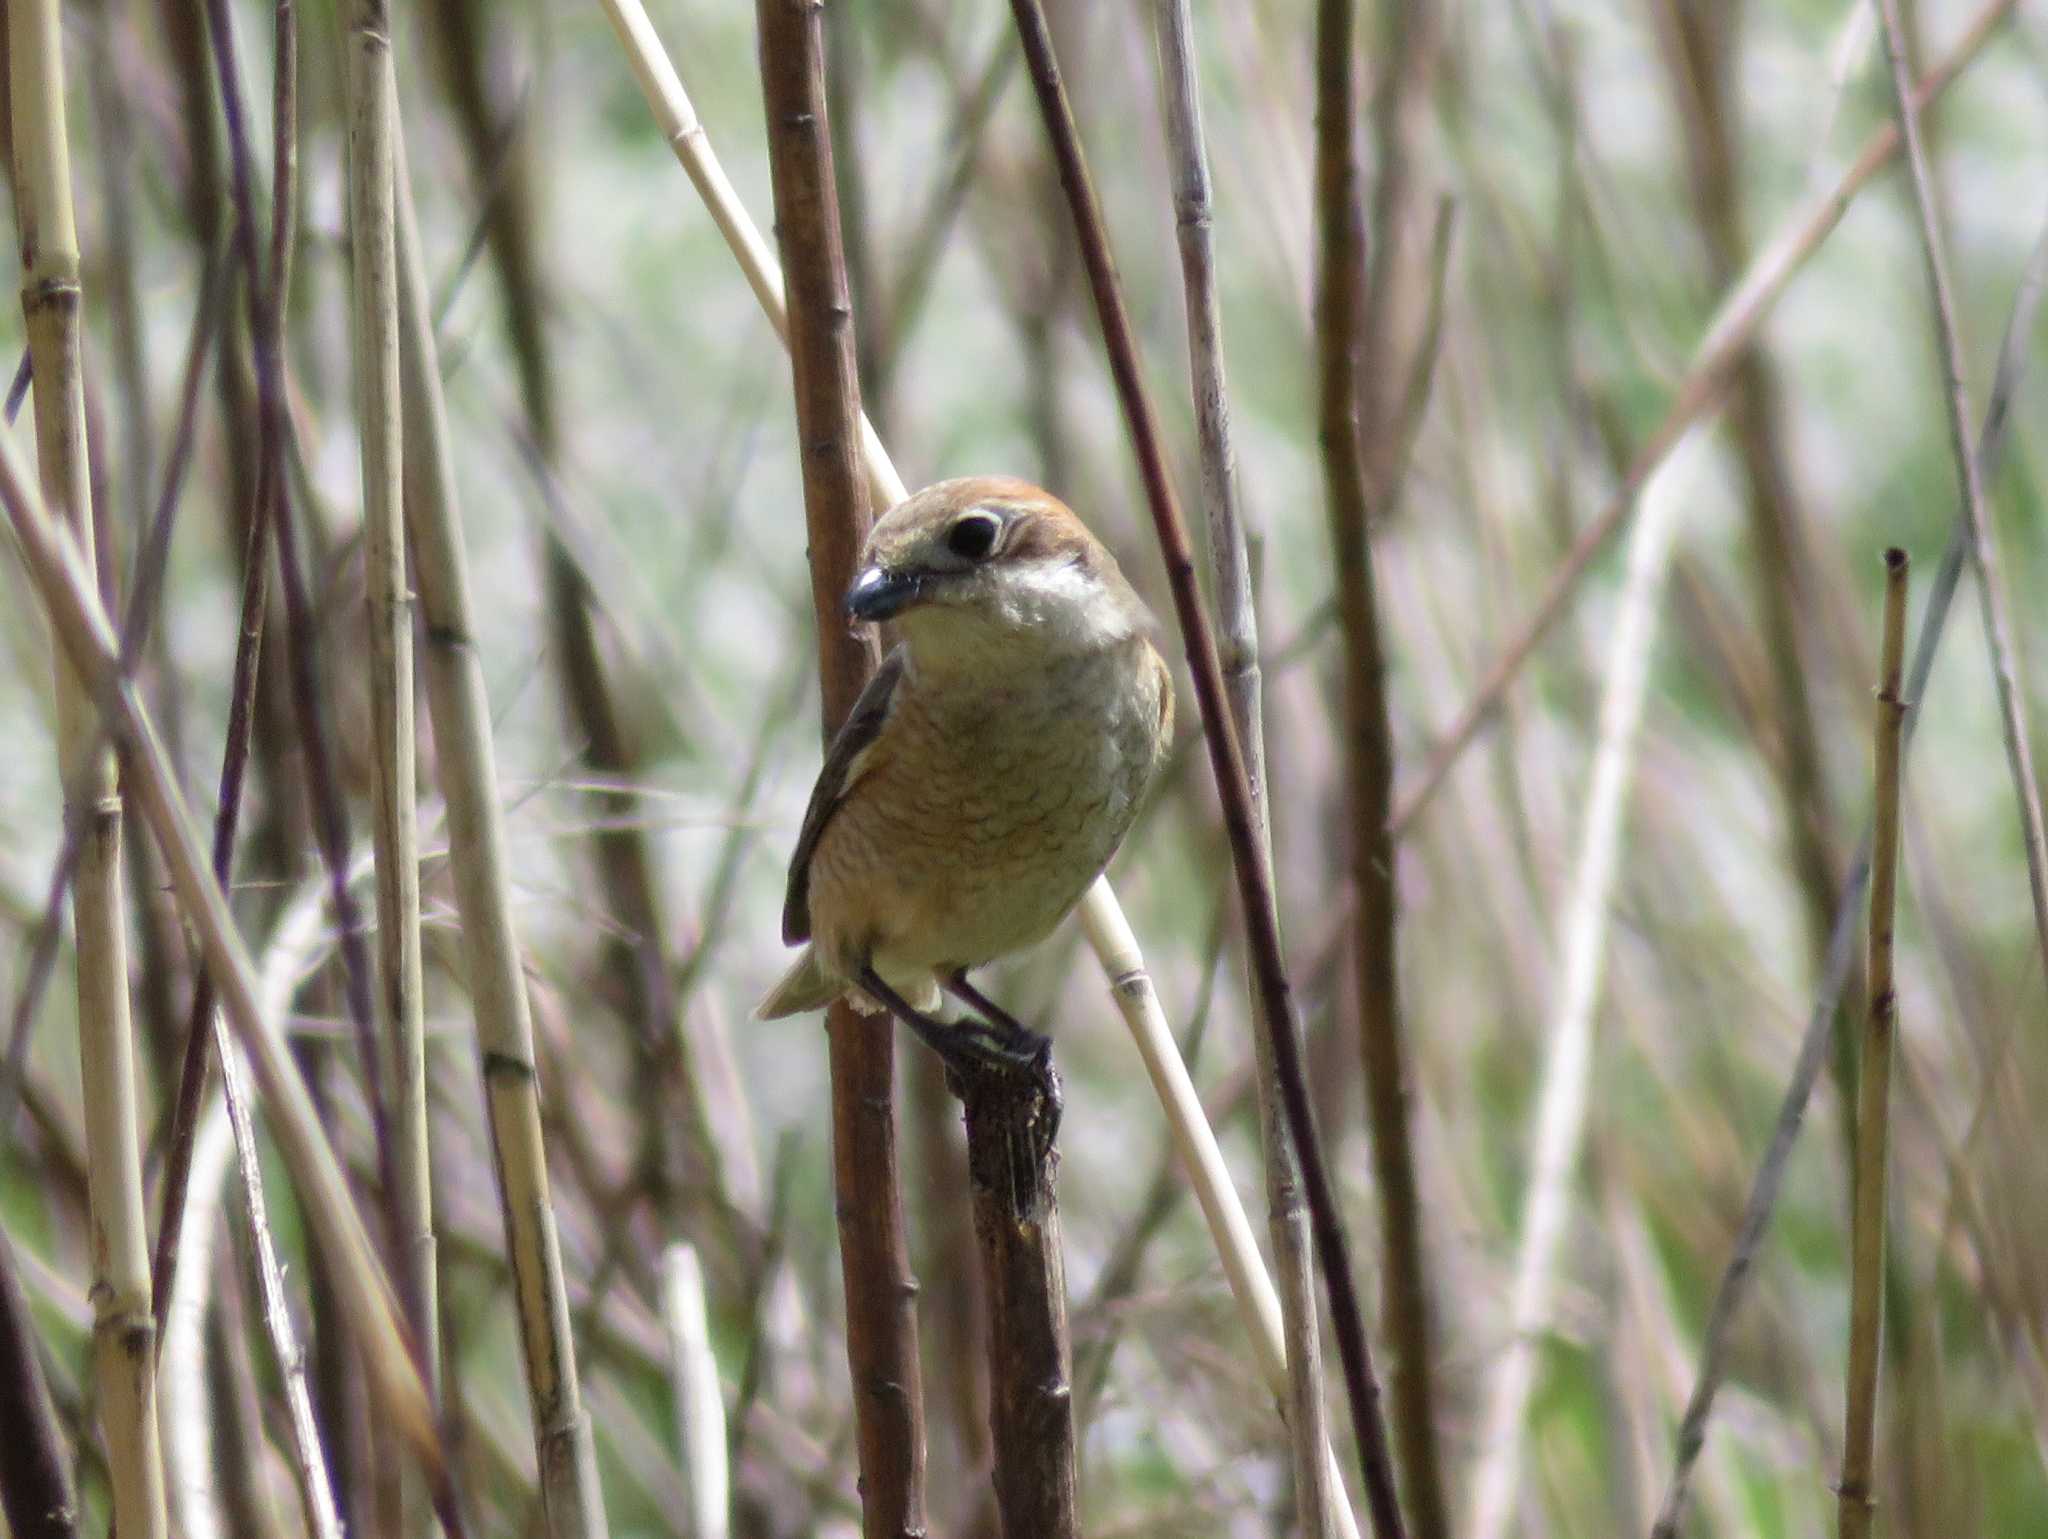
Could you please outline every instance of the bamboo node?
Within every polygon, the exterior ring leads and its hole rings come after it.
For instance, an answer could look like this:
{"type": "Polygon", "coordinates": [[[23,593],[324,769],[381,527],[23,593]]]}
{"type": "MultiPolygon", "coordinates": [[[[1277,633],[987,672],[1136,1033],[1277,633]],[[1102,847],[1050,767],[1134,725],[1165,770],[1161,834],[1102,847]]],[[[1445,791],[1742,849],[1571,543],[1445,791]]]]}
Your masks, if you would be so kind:
{"type": "Polygon", "coordinates": [[[524,1082],[537,1081],[537,1071],[531,1062],[502,1050],[485,1049],[481,1055],[483,1073],[486,1080],[506,1078],[524,1082]]]}
{"type": "Polygon", "coordinates": [[[23,311],[32,316],[47,309],[76,312],[82,301],[82,289],[77,273],[77,258],[52,256],[45,259],[46,265],[57,267],[56,272],[47,272],[24,283],[22,293],[23,311]]]}

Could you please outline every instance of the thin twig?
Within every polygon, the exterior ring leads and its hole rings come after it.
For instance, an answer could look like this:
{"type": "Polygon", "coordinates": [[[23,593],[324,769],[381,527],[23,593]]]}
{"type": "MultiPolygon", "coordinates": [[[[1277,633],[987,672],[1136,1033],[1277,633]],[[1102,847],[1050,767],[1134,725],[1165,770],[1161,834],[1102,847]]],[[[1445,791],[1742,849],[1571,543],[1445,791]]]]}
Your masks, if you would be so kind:
{"type": "Polygon", "coordinates": [[[1214,780],[1218,786],[1249,943],[1251,967],[1270,1034],[1291,1132],[1302,1168],[1351,1406],[1369,1507],[1382,1539],[1393,1539],[1403,1531],[1371,1358],[1342,1222],[1313,1123],[1270,874],[1261,858],[1253,801],[1242,749],[1231,721],[1215,642],[1200,598],[1191,546],[1166,467],[1160,434],[1140,376],[1135,339],[1120,294],[1100,209],[1088,173],[1040,0],[1013,0],[1012,10],[1075,225],[1110,362],[1154,522],[1197,695],[1214,780]]]}
{"type": "Polygon", "coordinates": [[[1980,605],[2008,762],[2018,803],[2037,941],[2044,969],[2048,969],[2048,839],[2035,769],[2007,597],[1998,559],[1996,528],[1989,511],[1983,472],[1971,450],[1966,366],[1920,120],[1922,108],[1910,86],[1897,0],[1879,0],[1883,30],[1916,208],[1944,377],[1943,405],[1980,588],[1980,605]]]}
{"type": "MultiPolygon", "coordinates": [[[[1800,207],[1761,250],[1722,301],[1675,390],[1665,415],[1641,446],[1609,500],[1577,538],[1525,619],[1518,625],[1395,806],[1390,825],[1397,839],[1404,835],[1493,713],[1533,652],[1564,613],[1582,577],[1633,508],[1649,476],[1695,420],[1719,404],[1734,369],[1789,282],[1840,221],[1854,199],[1900,147],[1900,128],[1893,122],[1874,131],[1834,186],[1800,207]]],[[[1925,110],[1974,58],[2017,0],[1987,0],[1943,59],[1927,72],[1913,96],[1916,109],[1925,110]]]]}
{"type": "Polygon", "coordinates": [[[921,215],[909,223],[911,233],[902,243],[905,253],[887,290],[885,310],[876,327],[878,347],[865,363],[875,393],[886,396],[907,344],[934,289],[933,277],[980,164],[983,141],[1018,59],[1007,38],[999,35],[973,85],[954,103],[953,116],[940,141],[952,147],[952,157],[926,199],[921,215]]]}
{"type": "MultiPolygon", "coordinates": [[[[1868,921],[1868,972],[1870,991],[1858,1082],[1855,1192],[1851,1242],[1851,1292],[1844,1448],[1837,1496],[1840,1539],[1866,1539],[1875,1507],[1872,1474],[1884,1287],[1889,1085],[1896,1030],[1897,1003],[1892,981],[1900,814],[1901,737],[1906,707],[1901,691],[1908,583],[1907,553],[1895,547],[1886,551],[1886,588],[1874,759],[1874,837],[1868,921]]],[[[1884,0],[1889,34],[1893,0],[1884,0]]]]}

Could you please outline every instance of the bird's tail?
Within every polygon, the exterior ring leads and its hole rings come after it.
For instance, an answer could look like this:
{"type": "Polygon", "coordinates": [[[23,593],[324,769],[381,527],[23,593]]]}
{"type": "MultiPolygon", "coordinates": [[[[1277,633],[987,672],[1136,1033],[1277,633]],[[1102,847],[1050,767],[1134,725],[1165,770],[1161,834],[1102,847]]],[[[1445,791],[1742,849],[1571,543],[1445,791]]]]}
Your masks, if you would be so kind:
{"type": "MultiPolygon", "coordinates": [[[[851,988],[828,973],[818,957],[815,946],[807,946],[790,969],[755,1007],[754,1018],[766,1021],[823,1009],[844,995],[863,1015],[884,1015],[883,1006],[859,988],[851,988]]],[[[903,994],[907,1004],[929,1016],[938,1014],[943,1005],[943,996],[936,979],[928,972],[914,972],[902,980],[891,976],[888,981],[903,994]]]]}
{"type": "Polygon", "coordinates": [[[844,984],[826,974],[818,958],[815,947],[807,946],[786,974],[754,1008],[756,1019],[771,1020],[825,1008],[844,992],[844,984]]]}

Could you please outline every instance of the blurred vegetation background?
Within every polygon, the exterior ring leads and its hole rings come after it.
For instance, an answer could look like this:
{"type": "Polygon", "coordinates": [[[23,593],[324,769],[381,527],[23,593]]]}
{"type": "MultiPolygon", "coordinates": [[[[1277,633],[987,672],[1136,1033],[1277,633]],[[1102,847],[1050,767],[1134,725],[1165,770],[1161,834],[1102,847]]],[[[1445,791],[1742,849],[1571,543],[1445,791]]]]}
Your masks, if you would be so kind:
{"type": "MultiPolygon", "coordinates": [[[[660,1252],[676,1239],[705,1259],[710,1328],[732,1421],[735,1532],[841,1536],[859,1530],[826,1108],[824,1038],[811,1022],[756,1024],[750,1006],[785,964],[778,919],[785,862],[818,763],[816,669],[787,360],[658,132],[599,6],[438,0],[396,9],[394,55],[441,346],[578,1351],[614,1533],[687,1532],[662,1319],[660,1252]]],[[[1529,1536],[1647,1533],[1709,1306],[1812,1004],[1827,927],[1869,806],[1871,695],[1884,545],[1903,546],[1925,577],[1956,516],[1954,477],[1911,192],[1895,166],[1866,188],[1775,307],[1699,453],[1686,458],[1593,1017],[1596,1047],[1553,1317],[1542,1335],[1515,1517],[1529,1536]]],[[[1411,173],[1442,264],[1410,297],[1403,334],[1441,304],[1400,496],[1373,532],[1399,787],[1410,780],[1665,411],[1688,358],[1744,267],[1894,112],[1870,6],[1855,1],[1515,0],[1444,8],[1411,173]]],[[[2012,791],[1969,578],[1924,701],[1906,801],[1879,1529],[1900,1536],[2048,1534],[2048,1019],[2012,791]]],[[[1069,501],[1164,617],[1171,610],[1045,143],[1002,7],[916,0],[827,7],[841,193],[867,406],[908,480],[1002,471],[1038,480],[1069,501]]],[[[1624,563],[1617,542],[1398,849],[1402,983],[1445,1481],[1462,1525],[1489,1382],[1508,1341],[1539,1075],[1557,1006],[1563,933],[1624,563]]],[[[1281,914],[1316,1071],[1312,1079],[1368,1295],[1378,1316],[1378,1228],[1360,1084],[1329,533],[1315,429],[1310,8],[1276,0],[1195,8],[1241,496],[1254,535],[1281,914]]],[[[1052,1027],[1067,1088],[1061,1190],[1078,1377],[1086,1531],[1098,1536],[1295,1532],[1285,1443],[1144,1078],[1072,927],[984,985],[1027,1021],[1052,1027]]],[[[98,512],[125,574],[154,501],[227,166],[198,6],[97,0],[64,8],[98,512]]],[[[1846,1314],[1848,1165],[1841,1080],[1813,1103],[1732,1349],[1688,1533],[1808,1536],[1833,1520],[1846,1314]]],[[[444,847],[431,732],[423,707],[421,821],[440,1298],[459,1484],[478,1533],[539,1533],[536,1479],[444,847]]],[[[366,692],[340,66],[343,22],[331,0],[302,0],[301,176],[288,338],[292,497],[317,608],[323,704],[367,851],[366,692]]],[[[1180,763],[1113,869],[1241,1189],[1260,1210],[1246,992],[1224,846],[1183,675],[1180,763]]],[[[63,960],[5,1072],[1,1203],[95,1532],[107,1487],[89,1368],[88,1219],[72,972],[63,960]]],[[[2021,4],[1925,118],[1979,405],[2048,201],[2048,24],[2021,4]]],[[[247,331],[236,302],[203,397],[156,642],[143,671],[194,807],[211,815],[235,642],[253,449],[247,331]]],[[[1149,369],[1191,510],[1198,481],[1150,8],[1059,3],[1050,8],[1149,369]]],[[[905,1175],[930,1419],[932,1533],[991,1534],[973,1252],[955,1105],[918,1049],[900,1050],[905,1175]]],[[[20,998],[62,833],[48,641],[19,562],[0,561],[0,993],[20,998]]],[[[275,1371],[258,1328],[237,1198],[216,1269],[216,1477],[226,1533],[298,1533],[275,1371]]],[[[279,1167],[273,1211],[329,1455],[354,1532],[389,1512],[390,1434],[369,1412],[279,1167]]],[[[241,845],[236,914],[261,953],[295,893],[317,880],[280,637],[259,687],[256,772],[241,845]]],[[[770,217],[751,8],[657,0],[650,10],[742,199],[770,217]]],[[[192,975],[191,951],[130,820],[138,1060],[150,1210],[192,975]]],[[[2039,381],[2022,389],[2011,451],[1991,490],[2036,723],[2048,715],[2039,381]]],[[[376,1162],[330,944],[316,942],[289,1023],[334,1137],[368,1189],[376,1162]]],[[[271,153],[269,6],[234,5],[260,188],[271,153]]],[[[1945,54],[1978,7],[1916,0],[1906,16],[1919,58],[1945,54]]],[[[1362,25],[1367,90],[1383,86],[1376,7],[1362,25]]]]}

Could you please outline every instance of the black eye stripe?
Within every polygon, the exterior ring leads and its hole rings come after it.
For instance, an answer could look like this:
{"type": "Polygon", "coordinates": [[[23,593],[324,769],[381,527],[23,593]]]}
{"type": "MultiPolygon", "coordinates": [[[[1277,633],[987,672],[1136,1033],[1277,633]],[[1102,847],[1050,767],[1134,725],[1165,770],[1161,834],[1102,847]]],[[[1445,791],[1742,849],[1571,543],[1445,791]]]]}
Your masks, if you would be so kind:
{"type": "Polygon", "coordinates": [[[957,518],[947,530],[945,541],[948,551],[967,560],[978,560],[990,555],[1003,528],[1000,521],[993,513],[977,510],[957,518]]]}

